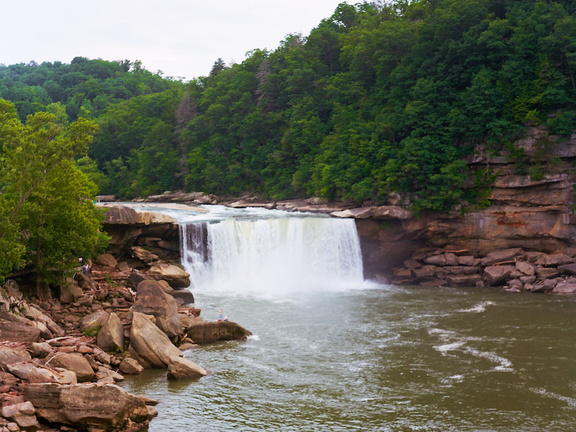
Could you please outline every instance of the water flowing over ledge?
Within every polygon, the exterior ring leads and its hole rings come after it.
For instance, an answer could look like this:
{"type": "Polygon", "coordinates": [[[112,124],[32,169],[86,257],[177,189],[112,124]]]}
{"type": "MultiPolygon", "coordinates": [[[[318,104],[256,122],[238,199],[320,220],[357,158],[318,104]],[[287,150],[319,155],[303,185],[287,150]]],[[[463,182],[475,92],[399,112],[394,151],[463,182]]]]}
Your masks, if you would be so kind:
{"type": "Polygon", "coordinates": [[[248,212],[231,212],[226,219],[213,221],[180,222],[182,263],[191,276],[194,292],[223,292],[262,297],[273,297],[305,292],[343,289],[361,284],[363,280],[363,271],[360,245],[354,221],[282,212],[259,211],[256,215],[252,209],[248,212]]]}

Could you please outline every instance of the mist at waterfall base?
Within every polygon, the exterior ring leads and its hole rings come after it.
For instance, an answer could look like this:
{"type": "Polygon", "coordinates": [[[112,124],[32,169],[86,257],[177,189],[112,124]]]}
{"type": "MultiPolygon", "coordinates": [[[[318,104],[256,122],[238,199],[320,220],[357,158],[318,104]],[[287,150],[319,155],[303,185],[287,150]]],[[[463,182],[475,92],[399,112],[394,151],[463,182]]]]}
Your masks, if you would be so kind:
{"type": "Polygon", "coordinates": [[[159,399],[159,415],[150,425],[149,431],[431,431],[566,432],[576,428],[576,299],[569,297],[508,293],[494,289],[423,288],[380,285],[362,280],[360,263],[345,253],[356,254],[357,238],[350,240],[345,233],[355,225],[319,227],[339,220],[256,210],[235,211],[214,207],[209,214],[172,214],[184,222],[209,223],[198,231],[215,235],[210,241],[188,231],[188,241],[196,241],[195,255],[185,258],[187,268],[198,278],[192,290],[206,320],[216,320],[221,308],[227,316],[255,333],[247,341],[217,343],[186,351],[183,355],[207,368],[212,374],[197,381],[167,381],[165,370],[148,371],[121,384],[127,391],[159,399]],[[210,246],[220,251],[211,258],[210,246]]]}

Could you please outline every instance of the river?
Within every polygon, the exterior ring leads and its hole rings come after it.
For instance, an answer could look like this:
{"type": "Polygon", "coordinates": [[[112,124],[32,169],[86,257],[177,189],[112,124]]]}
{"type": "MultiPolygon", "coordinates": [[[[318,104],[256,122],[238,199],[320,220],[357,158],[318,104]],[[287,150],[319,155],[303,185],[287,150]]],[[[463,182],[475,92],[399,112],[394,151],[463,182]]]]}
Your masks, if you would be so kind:
{"type": "MultiPolygon", "coordinates": [[[[254,333],[247,341],[219,343],[185,351],[184,356],[207,368],[212,374],[193,382],[167,381],[165,371],[148,371],[121,384],[126,390],[158,399],[159,416],[151,422],[149,431],[403,431],[503,431],[563,432],[576,430],[576,298],[523,293],[515,294],[493,289],[428,288],[381,285],[361,280],[356,270],[322,272],[323,281],[310,274],[306,262],[321,262],[314,255],[315,234],[326,237],[326,231],[303,231],[299,238],[307,238],[299,252],[294,249],[283,259],[270,250],[263,255],[252,254],[256,264],[279,266],[254,278],[244,270],[252,264],[245,260],[239,263],[229,256],[220,263],[230,262],[241,275],[223,281],[200,265],[204,280],[192,289],[205,320],[216,320],[221,311],[254,333]],[[295,260],[293,254],[306,256],[306,260],[295,260]]],[[[212,218],[199,214],[183,218],[199,223],[210,219],[209,229],[218,227],[216,222],[236,217],[219,208],[212,218]]],[[[249,223],[261,220],[258,211],[241,212],[240,219],[249,223]]],[[[346,240],[337,249],[354,251],[355,246],[346,240]]],[[[309,215],[300,215],[314,223],[324,223],[309,215]]],[[[238,254],[250,247],[242,242],[238,254]]],[[[333,256],[328,260],[350,265],[333,256]]]]}

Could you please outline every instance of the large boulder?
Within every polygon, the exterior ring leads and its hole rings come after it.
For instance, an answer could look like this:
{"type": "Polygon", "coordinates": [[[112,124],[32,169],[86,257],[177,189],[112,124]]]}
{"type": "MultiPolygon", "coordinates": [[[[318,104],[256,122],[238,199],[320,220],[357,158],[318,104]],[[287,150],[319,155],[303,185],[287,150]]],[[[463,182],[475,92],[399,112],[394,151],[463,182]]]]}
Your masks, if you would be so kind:
{"type": "Polygon", "coordinates": [[[126,355],[119,365],[119,369],[122,373],[130,375],[136,375],[141,373],[144,369],[142,365],[135,359],[126,355]]]}
{"type": "Polygon", "coordinates": [[[176,300],[177,304],[181,306],[184,305],[194,304],[195,300],[193,294],[189,290],[185,289],[180,289],[182,290],[174,290],[168,294],[170,295],[176,300]]]}
{"type": "Polygon", "coordinates": [[[175,299],[164,291],[162,284],[154,280],[143,280],[138,286],[136,300],[132,308],[133,312],[139,312],[156,317],[156,324],[169,338],[173,338],[177,336],[181,333],[181,322],[178,313],[178,305],[175,299]]]}
{"type": "Polygon", "coordinates": [[[86,358],[82,354],[76,353],[64,353],[60,352],[55,354],[47,360],[46,364],[58,367],[74,372],[76,375],[78,382],[89,382],[95,377],[94,371],[86,358]]]}
{"type": "Polygon", "coordinates": [[[152,322],[153,317],[138,312],[134,312],[130,334],[130,345],[129,350],[130,354],[138,360],[141,365],[147,368],[164,368],[169,364],[171,355],[182,356],[181,352],[177,347],[173,345],[167,335],[152,322]]]}
{"type": "Polygon", "coordinates": [[[30,321],[22,317],[17,316],[8,312],[0,312],[0,340],[19,342],[38,342],[40,335],[40,330],[30,321]]]}
{"type": "Polygon", "coordinates": [[[84,333],[88,332],[92,332],[97,333],[105,324],[109,318],[109,313],[103,310],[100,310],[90,314],[82,317],[79,322],[79,330],[84,333]]]}
{"type": "Polygon", "coordinates": [[[168,379],[177,380],[193,379],[202,377],[207,375],[208,373],[204,368],[197,364],[185,358],[174,356],[170,356],[170,363],[168,364],[168,368],[167,375],[168,379]]]}
{"type": "Polygon", "coordinates": [[[162,263],[151,266],[147,273],[150,278],[156,280],[164,280],[170,284],[174,288],[185,288],[190,286],[190,275],[177,265],[165,263],[162,263]]]}
{"type": "Polygon", "coordinates": [[[37,384],[30,384],[24,390],[24,397],[34,405],[37,415],[50,423],[66,425],[80,430],[97,431],[111,431],[136,432],[145,428],[154,416],[154,410],[150,410],[146,404],[145,399],[132,395],[116,385],[87,384],[79,385],[37,384]]]}
{"type": "Polygon", "coordinates": [[[97,337],[97,345],[105,351],[124,351],[124,332],[123,325],[117,314],[113,312],[100,330],[97,337]]]}
{"type": "Polygon", "coordinates": [[[515,270],[516,267],[511,265],[504,265],[500,266],[491,266],[485,267],[484,271],[484,275],[490,286],[497,286],[502,285],[506,283],[510,277],[511,273],[515,270]]]}
{"type": "Polygon", "coordinates": [[[212,322],[200,321],[202,322],[195,321],[191,326],[185,329],[185,331],[190,338],[196,343],[201,344],[229,340],[244,340],[253,333],[238,324],[230,321],[220,321],[212,322]]]}

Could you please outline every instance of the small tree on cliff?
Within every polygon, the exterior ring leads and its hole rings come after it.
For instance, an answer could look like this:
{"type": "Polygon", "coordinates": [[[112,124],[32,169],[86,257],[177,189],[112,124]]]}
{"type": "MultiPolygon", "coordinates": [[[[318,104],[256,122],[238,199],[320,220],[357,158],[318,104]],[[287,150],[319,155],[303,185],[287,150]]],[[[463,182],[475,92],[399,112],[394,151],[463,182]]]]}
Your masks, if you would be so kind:
{"type": "Polygon", "coordinates": [[[93,201],[97,187],[75,165],[75,158],[85,155],[96,131],[96,125],[92,122],[81,118],[66,127],[58,123],[55,115],[41,112],[28,116],[26,124],[21,124],[12,103],[0,99],[0,278],[5,277],[11,270],[24,266],[32,267],[37,275],[38,284],[62,277],[64,271],[71,268],[78,256],[88,256],[105,243],[106,237],[100,230],[100,223],[93,201]]]}

